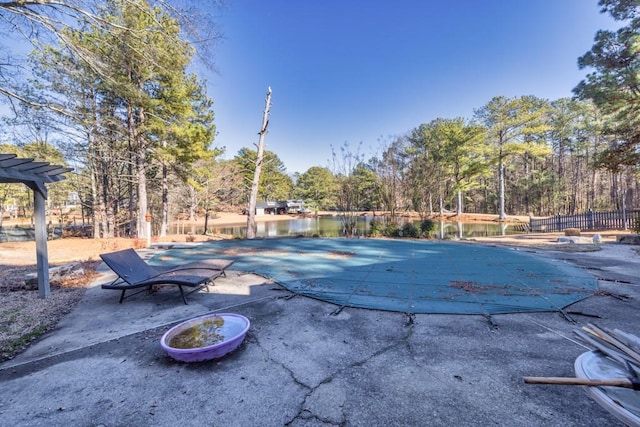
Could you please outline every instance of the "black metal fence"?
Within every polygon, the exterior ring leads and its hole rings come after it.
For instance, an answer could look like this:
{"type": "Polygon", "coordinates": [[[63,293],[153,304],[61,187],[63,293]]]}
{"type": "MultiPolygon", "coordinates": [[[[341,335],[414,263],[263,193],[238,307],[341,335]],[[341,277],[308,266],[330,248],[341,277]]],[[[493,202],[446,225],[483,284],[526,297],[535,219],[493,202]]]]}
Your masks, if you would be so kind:
{"type": "Polygon", "coordinates": [[[568,228],[577,228],[583,231],[592,230],[596,230],[617,229],[621,230],[628,229],[633,229],[634,225],[640,216],[640,210],[617,210],[619,211],[601,212],[597,212],[589,211],[585,213],[576,215],[558,215],[542,218],[530,218],[530,232],[555,232],[562,231],[568,228]]]}

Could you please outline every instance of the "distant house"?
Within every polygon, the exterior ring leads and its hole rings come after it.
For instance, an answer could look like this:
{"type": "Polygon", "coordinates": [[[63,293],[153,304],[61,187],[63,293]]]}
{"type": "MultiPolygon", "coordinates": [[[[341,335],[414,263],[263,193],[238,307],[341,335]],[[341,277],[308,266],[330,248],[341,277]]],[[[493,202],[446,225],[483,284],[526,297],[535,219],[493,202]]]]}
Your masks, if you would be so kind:
{"type": "Polygon", "coordinates": [[[256,215],[273,215],[285,213],[285,206],[282,205],[281,202],[271,201],[265,202],[258,202],[256,205],[256,215]]]}
{"type": "Polygon", "coordinates": [[[256,206],[256,215],[277,215],[286,214],[305,213],[309,210],[304,209],[304,200],[287,200],[285,201],[274,201],[258,202],[256,206]]]}

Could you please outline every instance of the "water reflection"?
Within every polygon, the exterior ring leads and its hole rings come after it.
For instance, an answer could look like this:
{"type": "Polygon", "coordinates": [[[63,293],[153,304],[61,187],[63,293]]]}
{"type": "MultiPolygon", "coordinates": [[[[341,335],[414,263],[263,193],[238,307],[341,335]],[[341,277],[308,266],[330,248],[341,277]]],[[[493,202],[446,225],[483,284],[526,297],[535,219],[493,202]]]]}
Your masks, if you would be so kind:
{"type": "MultiPolygon", "coordinates": [[[[287,220],[257,222],[257,237],[268,238],[274,237],[303,236],[338,237],[342,236],[342,224],[338,216],[322,216],[306,218],[294,218],[287,220]]],[[[438,221],[436,225],[436,229],[434,235],[441,239],[457,239],[515,234],[520,234],[524,232],[521,225],[502,223],[481,223],[475,222],[467,223],[438,221]]],[[[246,237],[246,224],[223,226],[212,226],[208,227],[208,233],[229,235],[242,238],[246,237]]],[[[357,220],[357,230],[360,235],[367,236],[372,216],[359,216],[357,220]]],[[[184,234],[188,232],[195,234],[203,234],[203,227],[193,226],[174,227],[170,232],[174,234],[184,234]]],[[[419,228],[419,220],[414,223],[419,228]]]]}
{"type": "Polygon", "coordinates": [[[483,223],[473,222],[471,223],[439,221],[439,226],[434,234],[441,239],[452,239],[456,238],[460,239],[467,238],[480,237],[501,236],[519,234],[523,234],[524,230],[522,224],[496,223],[483,223]]]}

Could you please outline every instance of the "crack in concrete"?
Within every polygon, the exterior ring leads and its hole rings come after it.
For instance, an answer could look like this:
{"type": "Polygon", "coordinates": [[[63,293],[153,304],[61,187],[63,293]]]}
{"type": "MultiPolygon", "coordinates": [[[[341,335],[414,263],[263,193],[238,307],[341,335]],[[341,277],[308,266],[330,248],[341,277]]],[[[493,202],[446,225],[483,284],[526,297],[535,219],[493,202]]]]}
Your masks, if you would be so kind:
{"type": "MultiPolygon", "coordinates": [[[[301,419],[306,420],[315,419],[325,424],[331,425],[342,426],[346,425],[346,415],[343,404],[341,405],[342,419],[336,423],[336,421],[326,418],[314,413],[305,406],[311,396],[322,386],[330,383],[338,377],[342,376],[351,369],[365,366],[367,363],[381,355],[401,345],[408,346],[408,341],[413,333],[413,325],[409,325],[409,330],[406,334],[388,345],[381,348],[363,359],[356,361],[338,369],[325,378],[320,381],[314,386],[307,385],[297,379],[293,371],[285,366],[283,362],[276,361],[269,356],[269,359],[283,367],[291,376],[295,383],[305,387],[309,390],[305,395],[300,406],[298,413],[292,417],[289,421],[284,424],[286,426],[291,426],[296,420],[301,419]]],[[[265,351],[264,347],[260,347],[265,351]]]]}

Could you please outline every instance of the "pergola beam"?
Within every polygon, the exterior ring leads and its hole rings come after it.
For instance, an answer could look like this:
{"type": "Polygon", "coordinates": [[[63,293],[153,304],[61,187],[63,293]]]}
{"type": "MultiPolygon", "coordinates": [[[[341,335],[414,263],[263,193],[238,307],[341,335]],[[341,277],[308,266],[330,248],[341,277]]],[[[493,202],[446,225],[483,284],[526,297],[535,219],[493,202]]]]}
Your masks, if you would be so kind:
{"type": "Polygon", "coordinates": [[[4,160],[0,160],[0,167],[7,168],[12,168],[23,164],[28,163],[33,161],[33,159],[15,158],[8,158],[4,160]]]}

